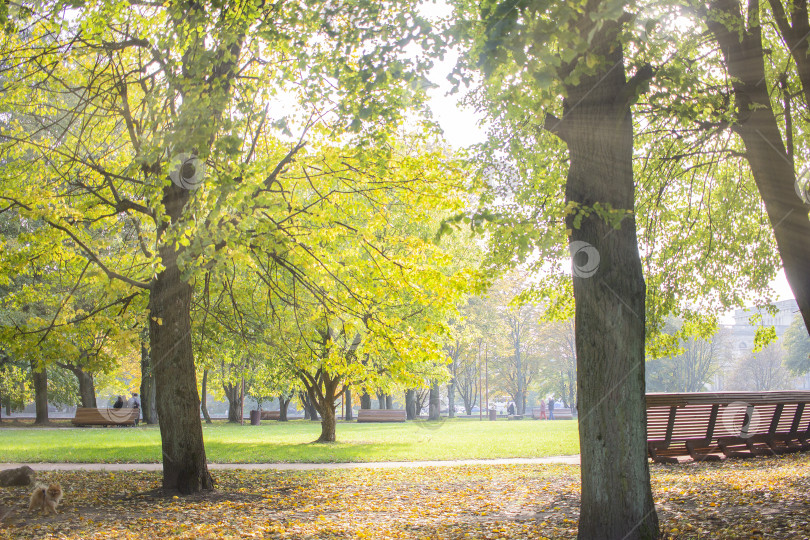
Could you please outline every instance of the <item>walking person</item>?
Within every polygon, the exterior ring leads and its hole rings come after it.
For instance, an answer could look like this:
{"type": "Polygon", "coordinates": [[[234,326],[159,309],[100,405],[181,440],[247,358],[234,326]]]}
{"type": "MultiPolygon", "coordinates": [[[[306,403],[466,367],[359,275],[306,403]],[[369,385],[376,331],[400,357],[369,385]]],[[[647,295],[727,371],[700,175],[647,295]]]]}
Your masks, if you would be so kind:
{"type": "Polygon", "coordinates": [[[138,413],[135,419],[135,424],[136,428],[139,425],[141,404],[139,396],[137,392],[133,392],[131,397],[128,403],[130,408],[138,409],[138,413]]]}
{"type": "Polygon", "coordinates": [[[549,420],[554,420],[554,409],[555,401],[553,397],[550,397],[548,401],[548,408],[549,420]]]}

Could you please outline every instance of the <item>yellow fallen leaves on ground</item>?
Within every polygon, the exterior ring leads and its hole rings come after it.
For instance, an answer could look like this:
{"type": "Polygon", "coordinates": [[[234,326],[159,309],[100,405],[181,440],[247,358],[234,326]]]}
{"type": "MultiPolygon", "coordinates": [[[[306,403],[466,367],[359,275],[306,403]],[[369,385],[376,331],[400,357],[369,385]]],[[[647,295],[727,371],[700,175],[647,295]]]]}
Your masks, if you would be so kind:
{"type": "MultiPolygon", "coordinates": [[[[39,474],[40,481],[60,481],[65,489],[65,500],[57,516],[28,515],[24,506],[27,488],[0,488],[0,516],[11,511],[1,524],[0,538],[127,539],[233,539],[256,538],[291,539],[559,539],[576,537],[579,496],[579,467],[562,465],[481,465],[450,468],[320,470],[303,472],[275,471],[216,471],[217,491],[188,497],[164,496],[159,490],[161,474],[152,472],[56,472],[39,474]]],[[[665,539],[810,538],[810,454],[711,463],[651,466],[653,490],[665,539]]]]}

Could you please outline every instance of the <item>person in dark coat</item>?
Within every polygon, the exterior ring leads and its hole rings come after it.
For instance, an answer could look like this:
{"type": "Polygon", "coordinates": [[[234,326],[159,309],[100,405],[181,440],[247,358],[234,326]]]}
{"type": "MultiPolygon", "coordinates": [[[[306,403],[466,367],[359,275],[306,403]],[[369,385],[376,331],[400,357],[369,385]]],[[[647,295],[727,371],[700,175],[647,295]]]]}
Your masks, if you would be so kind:
{"type": "Polygon", "coordinates": [[[124,404],[123,398],[120,394],[118,397],[117,395],[117,399],[113,405],[114,410],[115,409],[119,409],[123,408],[124,404]]]}
{"type": "Polygon", "coordinates": [[[551,396],[548,401],[548,410],[549,418],[550,420],[554,420],[554,410],[555,400],[551,396]]]}

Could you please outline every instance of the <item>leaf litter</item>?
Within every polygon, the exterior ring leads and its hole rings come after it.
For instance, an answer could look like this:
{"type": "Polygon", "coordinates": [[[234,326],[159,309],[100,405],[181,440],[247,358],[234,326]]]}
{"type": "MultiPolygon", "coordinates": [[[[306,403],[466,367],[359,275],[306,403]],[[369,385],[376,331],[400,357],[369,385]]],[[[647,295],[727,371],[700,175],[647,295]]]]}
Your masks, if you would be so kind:
{"type": "MultiPolygon", "coordinates": [[[[216,491],[186,497],[163,493],[160,487],[161,474],[157,472],[40,472],[38,482],[60,481],[66,493],[57,516],[27,513],[28,488],[0,488],[0,539],[56,538],[63,539],[234,539],[251,538],[306,539],[388,538],[395,539],[552,539],[575,538],[579,513],[579,466],[564,465],[477,465],[457,467],[322,470],[314,471],[215,471],[216,491]]],[[[673,465],[651,465],[652,487],[664,539],[810,538],[810,454],[673,465]]]]}

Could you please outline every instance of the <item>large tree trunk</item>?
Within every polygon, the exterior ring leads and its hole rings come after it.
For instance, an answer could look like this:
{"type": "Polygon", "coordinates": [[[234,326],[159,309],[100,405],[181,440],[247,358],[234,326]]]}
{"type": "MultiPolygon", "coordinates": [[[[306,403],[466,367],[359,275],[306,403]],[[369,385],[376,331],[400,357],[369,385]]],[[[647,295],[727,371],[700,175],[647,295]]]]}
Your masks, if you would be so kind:
{"type": "Polygon", "coordinates": [[[332,442],[336,442],[336,410],[334,402],[330,404],[326,403],[318,409],[321,416],[321,436],[315,441],[321,443],[332,442]]]}
{"type": "Polygon", "coordinates": [[[436,421],[440,419],[440,391],[438,383],[433,383],[430,388],[429,411],[429,415],[428,420],[436,421]]]}
{"type": "Polygon", "coordinates": [[[346,387],[344,394],[344,405],[345,413],[344,418],[347,422],[353,420],[352,400],[351,391],[351,387],[346,387]]]}
{"type": "Polygon", "coordinates": [[[49,422],[48,411],[48,391],[47,370],[43,365],[41,370],[37,371],[37,363],[32,360],[31,365],[34,392],[35,394],[35,409],[36,413],[35,424],[46,424],[49,422]]]}
{"type": "Polygon", "coordinates": [[[156,383],[149,350],[148,341],[148,335],[144,335],[141,344],[141,383],[140,388],[141,406],[141,410],[144,421],[148,424],[154,424],[158,423],[156,395],[156,383]]]}
{"type": "Polygon", "coordinates": [[[87,408],[97,408],[96,394],[93,375],[79,368],[74,368],[72,370],[78,380],[79,388],[79,394],[81,406],[87,408]]]}
{"type": "Polygon", "coordinates": [[[379,409],[382,410],[386,408],[385,394],[381,392],[377,392],[377,398],[379,409]]]}
{"type": "Polygon", "coordinates": [[[82,361],[87,359],[86,352],[81,355],[80,361],[75,364],[71,363],[56,362],[58,366],[71,372],[77,378],[78,386],[78,394],[80,406],[84,408],[97,408],[96,394],[93,375],[85,371],[81,366],[82,361]]]}
{"type": "Polygon", "coordinates": [[[584,16],[579,29],[584,34],[593,30],[590,52],[605,61],[592,75],[582,75],[577,84],[567,84],[559,134],[568,145],[570,161],[566,190],[567,202],[575,208],[592,209],[596,205],[628,213],[616,229],[595,212],[567,215],[567,226],[571,230],[570,247],[572,254],[578,376],[579,431],[581,444],[581,502],[578,538],[616,540],[650,539],[658,537],[658,522],[651,493],[646,438],[645,369],[645,286],[636,235],[632,162],[633,138],[630,105],[637,91],[626,81],[622,46],[618,45],[621,24],[601,20],[602,28],[594,28],[589,17],[584,16]]]}
{"type": "MultiPolygon", "coordinates": [[[[722,23],[716,18],[707,16],[707,23],[720,45],[732,83],[737,108],[734,129],[744,141],[747,159],[770,220],[787,279],[800,309],[806,327],[810,330],[810,220],[807,215],[810,208],[797,194],[797,180],[792,155],[788,154],[771,105],[764,65],[761,32],[758,15],[759,5],[755,0],[747,7],[749,14],[756,9],[757,17],[749,16],[747,30],[739,2],[732,0],[719,0],[710,3],[711,13],[722,14],[722,23]]],[[[810,82],[810,76],[805,76],[801,82],[810,82]]],[[[806,31],[799,41],[806,42],[806,31]]],[[[804,88],[804,92],[810,92],[810,88],[804,88]]],[[[807,19],[806,11],[802,16],[807,19]]]]}
{"type": "Polygon", "coordinates": [[[207,408],[207,383],[208,371],[206,368],[203,373],[203,377],[201,385],[201,410],[205,420],[206,424],[212,424],[212,421],[209,412],[207,408]]]}
{"type": "Polygon", "coordinates": [[[371,409],[371,396],[366,392],[364,390],[361,396],[361,409],[365,409],[367,410],[371,409]]]}
{"type": "Polygon", "coordinates": [[[389,410],[393,409],[393,396],[390,394],[386,394],[385,399],[385,408],[389,410]]]}
{"type": "MultiPolygon", "coordinates": [[[[197,388],[191,338],[190,310],[192,293],[190,285],[182,280],[177,264],[177,254],[173,247],[164,245],[159,250],[164,270],[158,274],[152,283],[149,305],[149,322],[151,353],[156,381],[157,403],[162,446],[163,466],[163,488],[188,493],[213,489],[213,480],[207,468],[201,421],[199,416],[200,402],[197,388]]],[[[164,198],[169,216],[178,216],[188,198],[188,192],[172,185],[166,187],[164,198]]]]}
{"type": "Polygon", "coordinates": [[[283,395],[278,397],[279,405],[279,420],[284,422],[288,421],[288,407],[292,397],[286,397],[283,395]]]}
{"type": "Polygon", "coordinates": [[[240,423],[240,388],[239,384],[227,383],[223,383],[223,389],[229,404],[228,411],[228,423],[240,423]]]}
{"type": "Polygon", "coordinates": [[[415,391],[412,389],[408,389],[405,394],[405,399],[406,419],[411,420],[416,419],[418,415],[416,409],[416,400],[415,391]]]}

